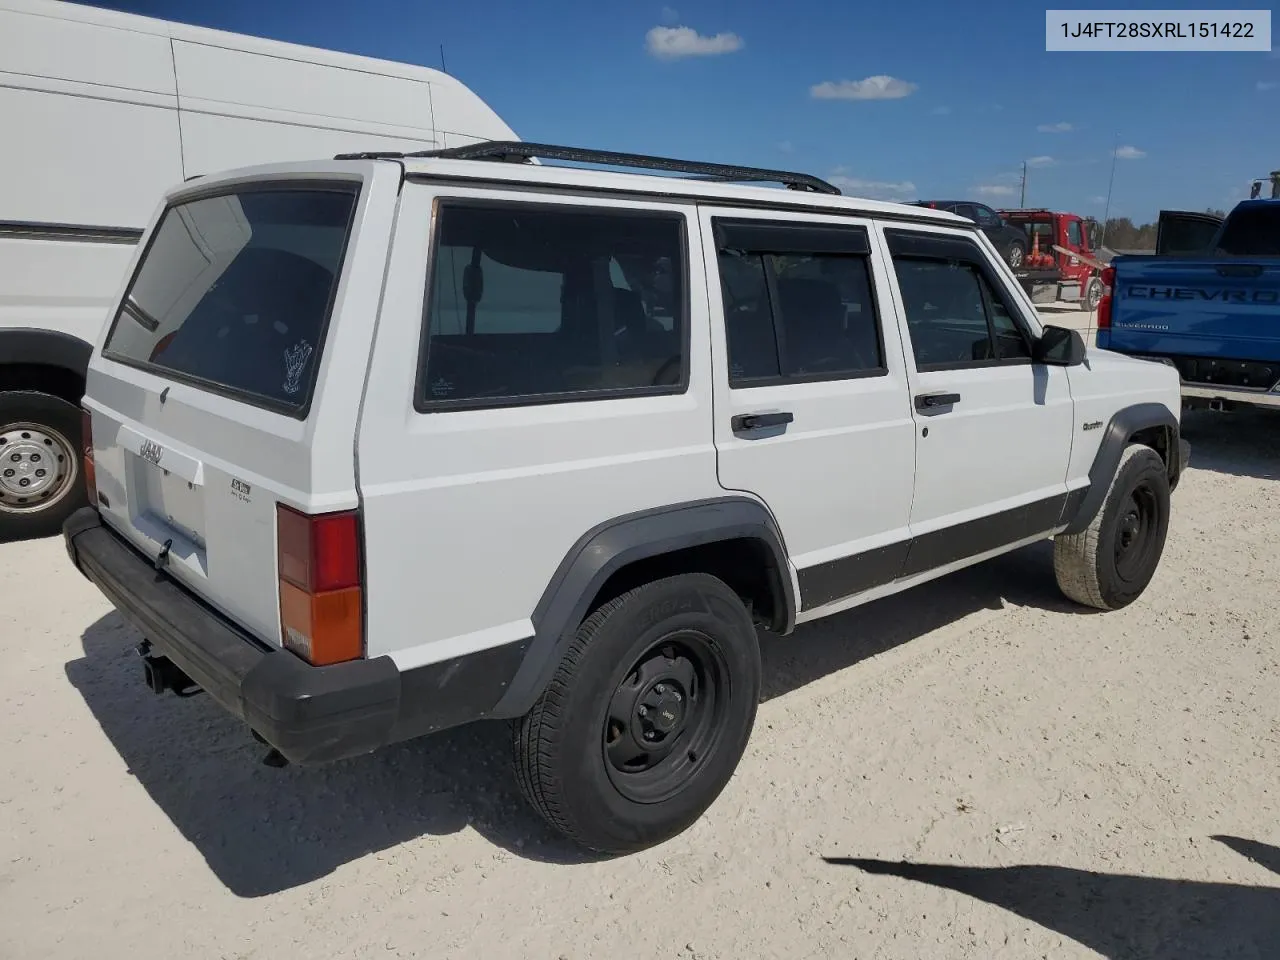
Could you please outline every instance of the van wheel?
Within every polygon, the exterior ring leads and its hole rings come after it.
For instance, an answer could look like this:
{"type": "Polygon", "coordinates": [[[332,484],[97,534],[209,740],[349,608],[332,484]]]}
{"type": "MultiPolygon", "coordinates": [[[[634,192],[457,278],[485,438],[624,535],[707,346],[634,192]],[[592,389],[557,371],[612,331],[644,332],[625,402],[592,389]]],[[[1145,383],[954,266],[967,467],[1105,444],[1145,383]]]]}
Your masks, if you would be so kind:
{"type": "Polygon", "coordinates": [[[0,541],[34,538],[56,534],[67,517],[87,502],[87,495],[80,480],[81,414],[79,409],[61,398],[35,391],[0,391],[0,541]]]}
{"type": "Polygon", "coordinates": [[[1055,576],[1062,592],[1076,602],[1104,610],[1117,610],[1137,600],[1152,579],[1162,554],[1170,515],[1170,489],[1166,465],[1155,450],[1142,444],[1132,444],[1126,448],[1104,502],[1088,528],[1077,534],[1056,536],[1054,547],[1055,576]]]}
{"type": "Polygon", "coordinates": [[[755,630],[742,600],[719,579],[703,573],[674,576],[636,588],[598,608],[580,627],[549,685],[530,712],[515,724],[514,755],[517,778],[528,801],[556,829],[582,847],[609,854],[629,853],[663,842],[688,828],[715,801],[739,764],[754,723],[761,682],[760,654],[755,630]]]}

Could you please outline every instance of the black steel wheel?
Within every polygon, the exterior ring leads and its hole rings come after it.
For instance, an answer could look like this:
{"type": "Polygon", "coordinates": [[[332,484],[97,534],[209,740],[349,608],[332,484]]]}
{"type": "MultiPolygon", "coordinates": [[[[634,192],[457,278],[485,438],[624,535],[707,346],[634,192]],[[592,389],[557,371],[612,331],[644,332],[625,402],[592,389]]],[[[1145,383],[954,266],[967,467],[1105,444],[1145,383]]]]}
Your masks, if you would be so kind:
{"type": "Polygon", "coordinates": [[[627,670],[615,688],[603,727],[603,745],[610,779],[621,794],[639,803],[661,802],[680,790],[697,764],[715,749],[724,721],[728,667],[714,640],[705,634],[685,630],[663,638],[653,645],[627,670]]]}
{"type": "Polygon", "coordinates": [[[604,604],[583,623],[565,652],[551,681],[531,711],[514,725],[514,758],[518,782],[527,799],[554,828],[582,847],[610,854],[630,852],[657,844],[685,830],[709,808],[732,777],[752,731],[760,689],[760,658],[755,628],[741,599],[720,580],[707,574],[683,574],[646,584],[604,604]]]}
{"type": "Polygon", "coordinates": [[[1162,555],[1170,516],[1170,490],[1167,465],[1153,448],[1134,443],[1125,449],[1103,504],[1086,529],[1078,533],[1056,537],[1054,551],[1055,574],[1062,593],[1076,602],[1104,610],[1116,610],[1133,602],[1144,592],[1154,575],[1162,555]]]}

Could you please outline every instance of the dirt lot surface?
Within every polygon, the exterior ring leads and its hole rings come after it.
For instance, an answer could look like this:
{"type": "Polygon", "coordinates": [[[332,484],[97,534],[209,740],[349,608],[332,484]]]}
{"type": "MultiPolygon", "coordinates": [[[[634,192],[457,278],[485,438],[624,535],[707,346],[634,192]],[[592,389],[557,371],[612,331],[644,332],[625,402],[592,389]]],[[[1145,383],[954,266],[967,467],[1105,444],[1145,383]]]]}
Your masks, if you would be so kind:
{"type": "Polygon", "coordinates": [[[741,769],[709,814],[685,835],[640,856],[592,863],[561,843],[521,804],[506,765],[506,728],[481,725],[320,770],[272,769],[259,764],[263,750],[206,698],[156,698],[143,686],[132,632],[72,569],[58,540],[0,546],[0,958],[370,958],[374,957],[761,958],[1277,958],[1280,949],[1280,417],[1189,416],[1192,467],[1178,491],[1165,559],[1149,592],[1131,609],[1101,616],[1070,607],[1056,592],[1046,543],[798,631],[792,638],[766,640],[766,700],[741,769]]]}

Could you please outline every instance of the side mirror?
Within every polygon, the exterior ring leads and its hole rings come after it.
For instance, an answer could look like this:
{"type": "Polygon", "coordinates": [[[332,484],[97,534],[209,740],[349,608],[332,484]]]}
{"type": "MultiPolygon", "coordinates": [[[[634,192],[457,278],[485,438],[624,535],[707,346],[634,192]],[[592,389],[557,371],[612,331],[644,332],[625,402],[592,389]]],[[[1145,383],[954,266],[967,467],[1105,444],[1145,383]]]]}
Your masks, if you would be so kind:
{"type": "Polygon", "coordinates": [[[1098,221],[1091,219],[1086,221],[1086,235],[1090,249],[1096,251],[1100,248],[1101,240],[1101,226],[1098,221]]]}
{"type": "Polygon", "coordinates": [[[1084,363],[1086,350],[1083,339],[1077,331],[1062,327],[1049,325],[1043,328],[1042,335],[1035,343],[1033,349],[1033,362],[1056,366],[1074,366],[1084,363]]]}

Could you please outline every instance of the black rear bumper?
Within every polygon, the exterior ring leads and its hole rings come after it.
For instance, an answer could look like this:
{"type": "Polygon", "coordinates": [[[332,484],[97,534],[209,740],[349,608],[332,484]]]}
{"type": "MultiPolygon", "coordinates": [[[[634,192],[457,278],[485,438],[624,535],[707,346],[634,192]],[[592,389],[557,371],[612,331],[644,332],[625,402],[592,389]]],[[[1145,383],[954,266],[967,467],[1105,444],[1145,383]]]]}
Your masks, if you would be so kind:
{"type": "Polygon", "coordinates": [[[506,688],[528,645],[527,640],[404,671],[388,656],[320,667],[310,665],[289,651],[264,646],[201,601],[180,584],[156,572],[151,563],[108,526],[91,506],[74,513],[64,524],[64,540],[72,562],[151,643],[155,651],[166,656],[218,702],[294,763],[320,763],[367,753],[387,744],[487,716],[506,688]]]}

